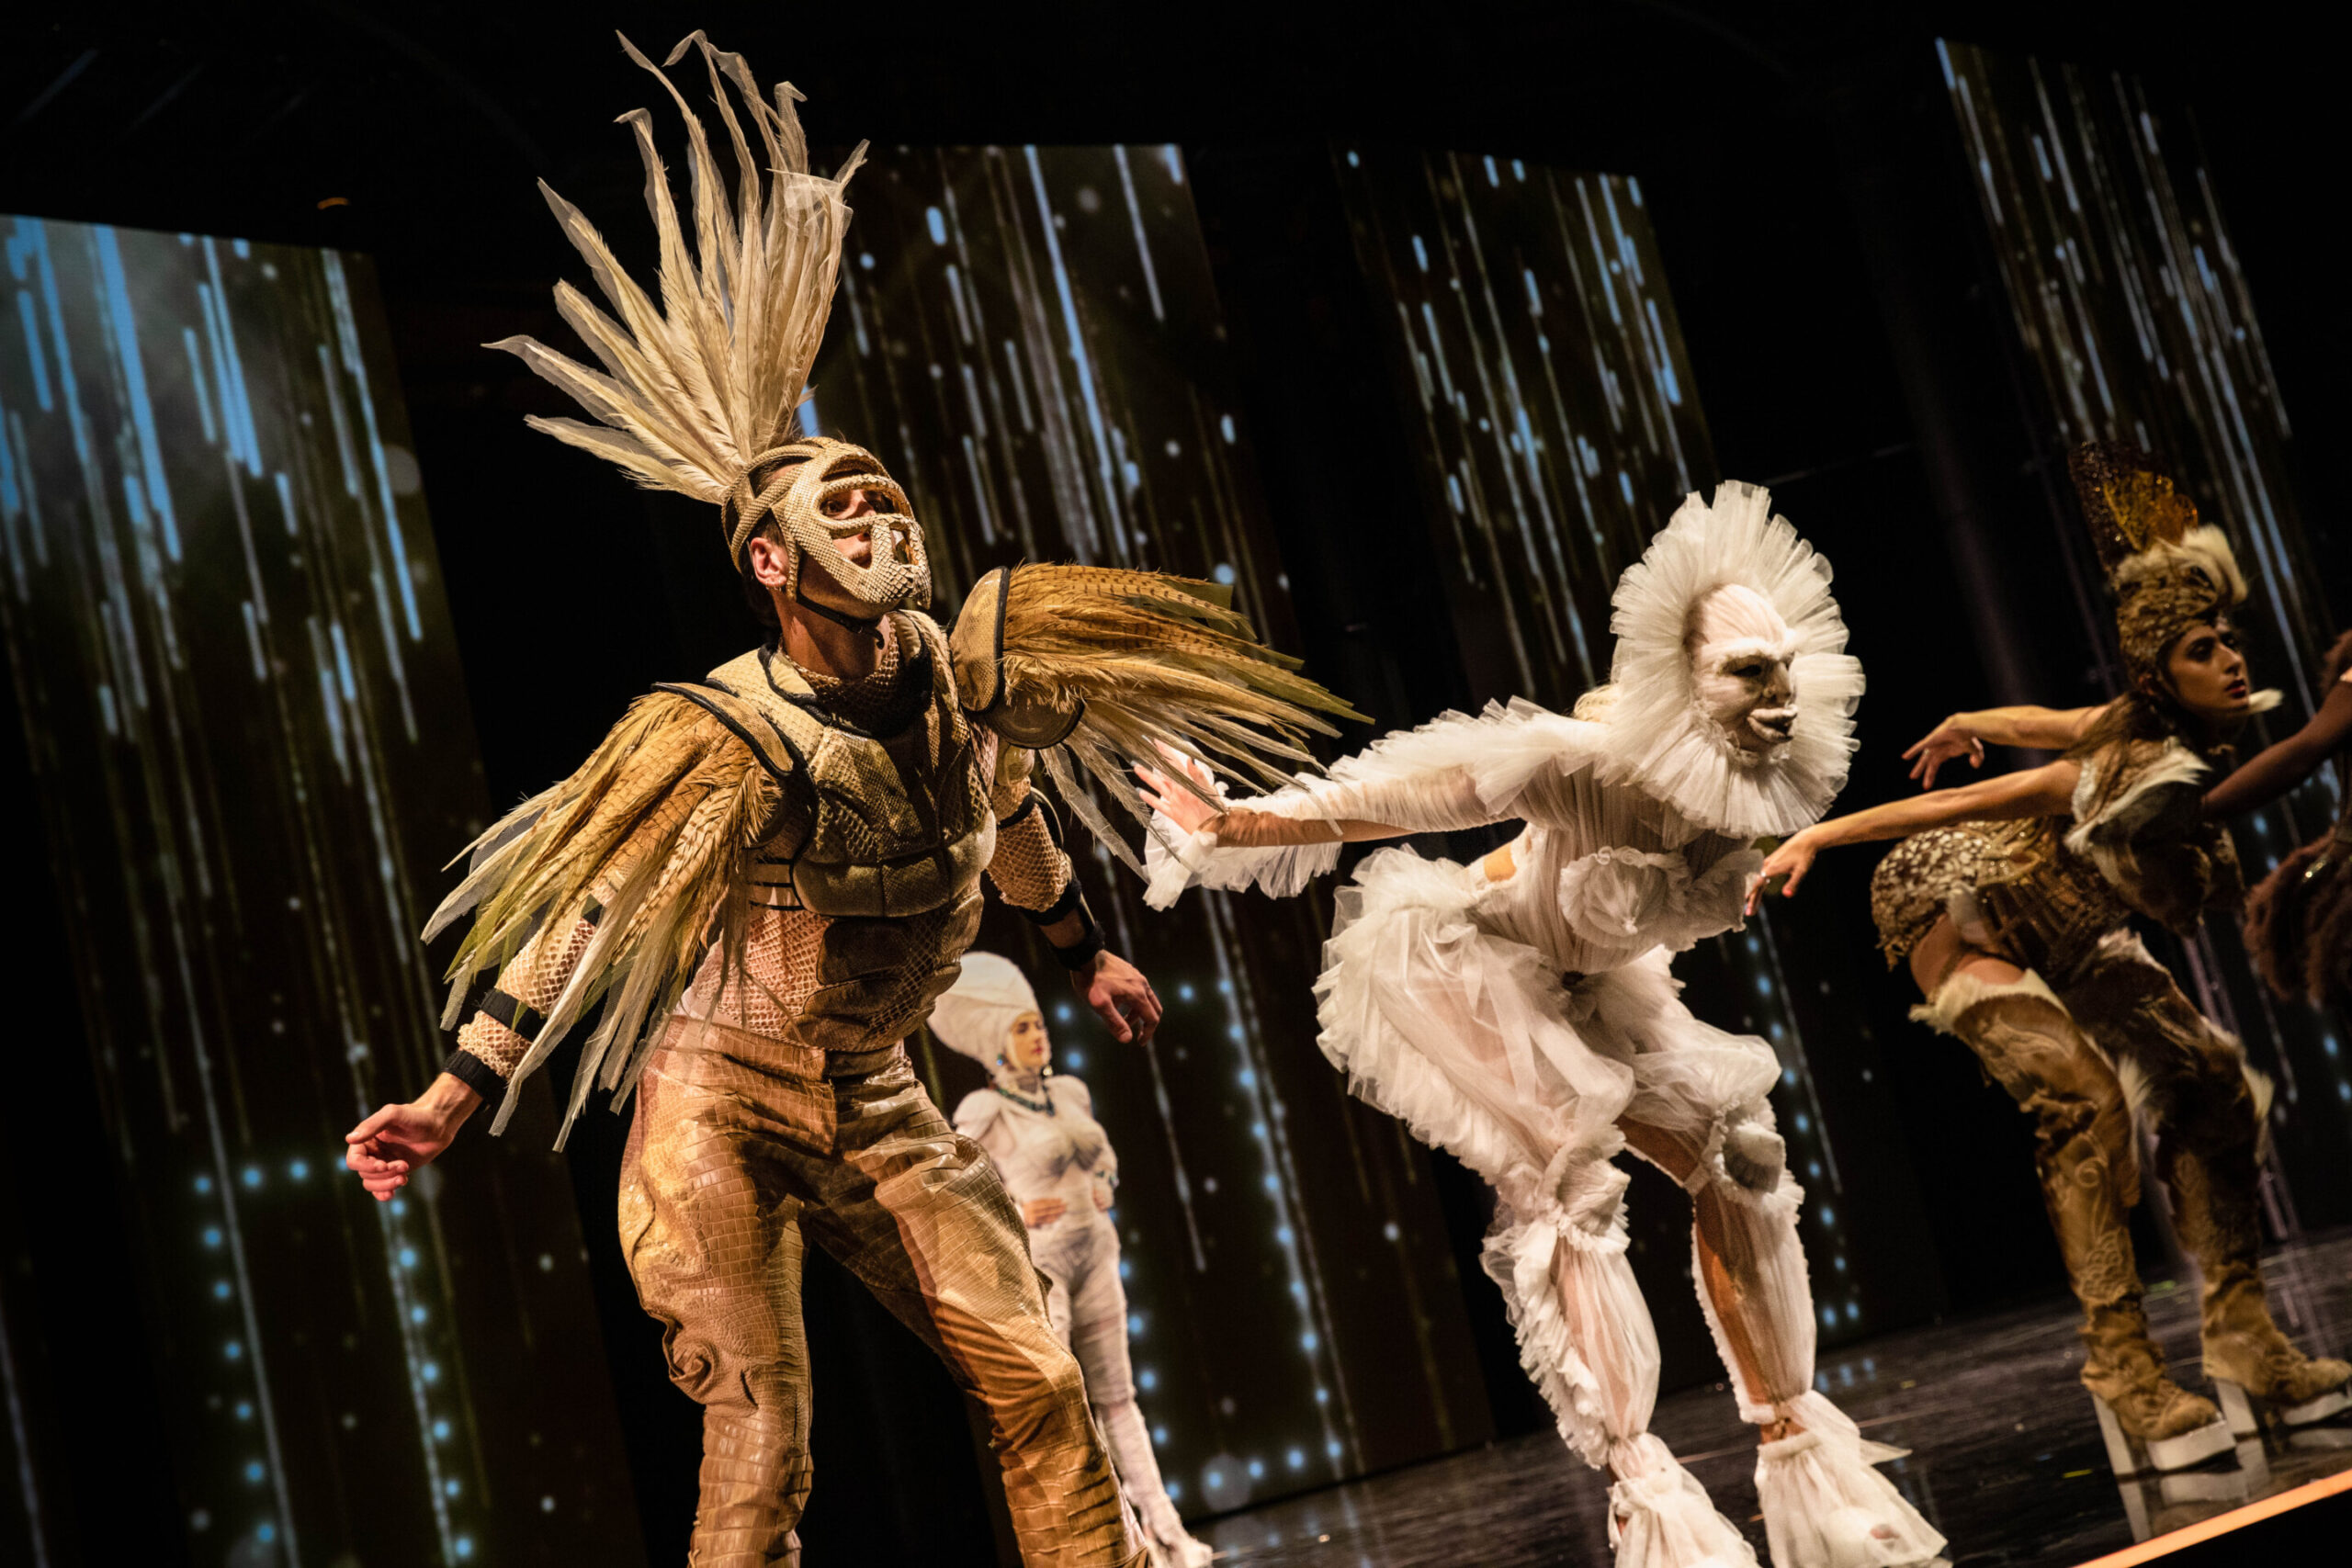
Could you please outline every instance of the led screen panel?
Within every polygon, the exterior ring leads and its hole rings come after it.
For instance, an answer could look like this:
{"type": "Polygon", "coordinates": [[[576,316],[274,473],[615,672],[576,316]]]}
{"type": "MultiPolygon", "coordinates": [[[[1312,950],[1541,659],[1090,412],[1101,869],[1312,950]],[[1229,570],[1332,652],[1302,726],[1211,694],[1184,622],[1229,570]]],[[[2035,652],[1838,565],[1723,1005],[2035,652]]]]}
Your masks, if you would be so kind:
{"type": "MultiPolygon", "coordinates": [[[[1097,849],[1080,868],[1114,947],[1143,964],[1170,1012],[1151,1053],[1117,1048],[1078,1011],[1026,925],[994,912],[979,943],[1026,962],[1047,1006],[1061,1067],[1085,1077],[1122,1160],[1118,1206],[1137,1382],[1173,1497],[1190,1514],[1216,1511],[1483,1440],[1489,1420],[1425,1157],[1397,1125],[1355,1103],[1317,1050],[1311,989],[1322,932],[1311,903],[1192,895],[1170,915],[1144,911],[1134,879],[1097,849]]],[[[1170,147],[976,148],[886,151],[858,175],[850,252],[809,422],[875,449],[906,486],[930,544],[938,602],[952,610],[980,571],[1026,558],[1161,570],[1223,582],[1276,645],[1291,642],[1286,591],[1230,390],[1223,330],[1182,157],[1170,147]]],[[[927,1059],[944,1105],[982,1082],[971,1065],[936,1049],[927,1059]]]]}
{"type": "Polygon", "coordinates": [[[486,804],[432,538],[366,259],[321,250],[1,218],[0,611],[45,807],[48,844],[121,1179],[167,1429],[148,1451],[171,1467],[198,1564],[634,1562],[639,1538],[570,1193],[542,1098],[513,1137],[468,1140],[392,1204],[375,1204],[341,1168],[344,1132],[364,1112],[421,1089],[443,1055],[437,978],[415,936],[444,880],[438,864],[481,829],[486,804]]]}

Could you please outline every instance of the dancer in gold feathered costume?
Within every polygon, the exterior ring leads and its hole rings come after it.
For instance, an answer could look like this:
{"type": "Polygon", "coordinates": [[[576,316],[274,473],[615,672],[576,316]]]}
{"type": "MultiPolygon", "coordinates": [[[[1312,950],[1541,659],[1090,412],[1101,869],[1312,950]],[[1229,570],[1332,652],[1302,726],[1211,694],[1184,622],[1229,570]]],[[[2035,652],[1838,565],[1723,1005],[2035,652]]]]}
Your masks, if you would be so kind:
{"type": "Polygon", "coordinates": [[[701,681],[662,685],[636,703],[579,772],[512,812],[476,844],[469,876],[435,916],[427,938],[470,913],[445,1023],[462,1026],[445,1071],[418,1101],[381,1109],[351,1133],[349,1164],[382,1200],[440,1152],[485,1098],[503,1130],[521,1082],[601,1002],[568,1096],[565,1133],[597,1084],[639,1102],[621,1175],[620,1238],[645,1308],[662,1323],[671,1375],[707,1412],[700,1501],[690,1559],[699,1568],[797,1562],[796,1526],[808,1493],[809,1398],[797,1292],[805,1241],[831,1252],[939,1354],[990,1414],[1016,1534],[1031,1564],[1144,1563],[1073,1359],[1053,1334],[1018,1217],[992,1166],[932,1105],[899,1044],[951,984],[978,923],[983,874],[1051,942],[1078,991],[1121,1040],[1148,1038],[1160,1008],[1143,975],[1105,950],[1031,772],[1039,759],[1066,802],[1133,863],[1076,770],[1142,817],[1125,770],[1167,744],[1263,775],[1349,709],[1258,644],[1220,588],[1147,573],[1046,565],[1001,570],[980,584],[950,634],[924,614],[931,589],[921,529],[881,463],[853,445],[800,434],[796,417],[826,319],[848,217],[839,175],[810,175],[788,85],[765,101],[746,64],[692,34],[669,62],[700,46],[738,174],[731,200],[699,120],[658,68],[688,126],[695,243],[691,254],[644,111],[632,112],[660,243],[660,305],[628,277],[576,209],[546,193],[617,319],[560,285],[557,306],[603,366],[602,374],[525,338],[503,343],[601,422],[530,421],[657,485],[714,502],[749,598],[775,635],[701,681]]]}

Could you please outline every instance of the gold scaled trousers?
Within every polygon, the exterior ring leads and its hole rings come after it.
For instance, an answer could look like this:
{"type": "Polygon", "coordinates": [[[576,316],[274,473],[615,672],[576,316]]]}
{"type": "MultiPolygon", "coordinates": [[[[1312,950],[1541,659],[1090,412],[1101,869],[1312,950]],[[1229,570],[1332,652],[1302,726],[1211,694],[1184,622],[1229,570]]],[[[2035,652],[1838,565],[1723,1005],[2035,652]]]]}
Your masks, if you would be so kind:
{"type": "Polygon", "coordinates": [[[620,1239],[644,1308],[662,1325],[671,1379],[705,1408],[705,1445],[690,1568],[762,1568],[800,1562],[796,1529],[809,1490],[810,1382],[799,1300],[803,1247],[810,1239],[835,1258],[943,1359],[958,1384],[988,1408],[1015,1532],[1029,1568],[1141,1564],[1114,1476],[1091,1418],[1080,1368],[1052,1330],[1020,1220],[990,1162],[936,1110],[899,1048],[829,1055],[711,1022],[681,1019],[647,1064],[621,1174],[620,1239]]]}

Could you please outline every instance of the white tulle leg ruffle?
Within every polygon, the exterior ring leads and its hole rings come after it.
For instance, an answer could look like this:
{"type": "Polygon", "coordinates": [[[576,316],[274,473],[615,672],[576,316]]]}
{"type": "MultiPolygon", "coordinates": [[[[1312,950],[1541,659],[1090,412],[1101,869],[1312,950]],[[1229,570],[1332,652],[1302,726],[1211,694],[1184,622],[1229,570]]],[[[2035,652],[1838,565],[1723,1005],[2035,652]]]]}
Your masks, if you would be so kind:
{"type": "Polygon", "coordinates": [[[1905,1451],[1862,1439],[1854,1422],[1818,1392],[1808,1391],[1784,1406],[1785,1416],[1804,1429],[1759,1448],[1756,1483],[1774,1568],[1900,1568],[1939,1562],[1946,1541],[1873,1466],[1904,1456],[1905,1451]]]}
{"type": "Polygon", "coordinates": [[[1745,1537],[1714,1509],[1704,1490],[1656,1436],[1643,1433],[1611,1446],[1609,1461],[1620,1478],[1611,1488],[1610,1538],[1618,1568],[1756,1568],[1757,1557],[1745,1537]]]}

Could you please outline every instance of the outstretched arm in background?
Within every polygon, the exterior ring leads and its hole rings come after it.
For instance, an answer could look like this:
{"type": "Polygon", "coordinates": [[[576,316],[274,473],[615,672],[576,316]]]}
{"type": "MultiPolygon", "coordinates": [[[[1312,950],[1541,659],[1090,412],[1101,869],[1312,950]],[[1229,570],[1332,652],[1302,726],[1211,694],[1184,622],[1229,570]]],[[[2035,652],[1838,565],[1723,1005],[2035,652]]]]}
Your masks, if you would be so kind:
{"type": "Polygon", "coordinates": [[[1930,790],[1942,764],[1965,757],[1973,768],[1982,768],[1985,744],[2063,751],[2073,745],[2105,709],[2104,705],[2059,711],[2028,705],[1952,714],[1902,755],[1915,763],[1910,776],[1930,790]]]}
{"type": "Polygon", "coordinates": [[[1749,889],[1745,912],[1755,914],[1772,878],[1786,877],[1782,897],[1793,897],[1820,850],[1844,844],[1895,838],[1965,820],[2002,820],[2067,814],[2080,771],[2077,764],[2064,761],[1923,797],[1883,804],[1804,828],[1782,842],[1764,862],[1749,889]]]}
{"type": "Polygon", "coordinates": [[[2352,682],[2339,680],[2331,689],[2310,721],[2292,735],[2266,749],[2232,773],[2205,796],[2205,814],[2208,818],[2223,818],[2253,810],[2267,804],[2301,784],[2312,773],[2352,741],[2352,682]]]}

